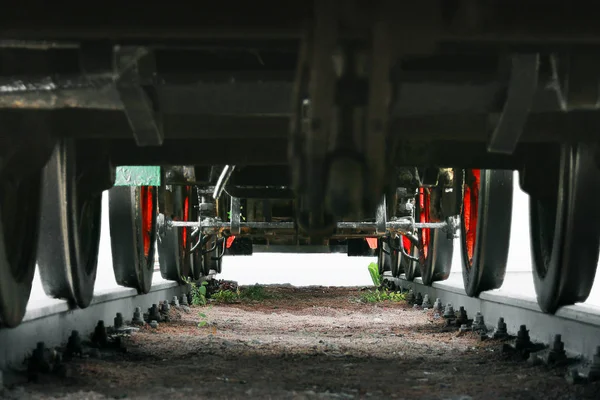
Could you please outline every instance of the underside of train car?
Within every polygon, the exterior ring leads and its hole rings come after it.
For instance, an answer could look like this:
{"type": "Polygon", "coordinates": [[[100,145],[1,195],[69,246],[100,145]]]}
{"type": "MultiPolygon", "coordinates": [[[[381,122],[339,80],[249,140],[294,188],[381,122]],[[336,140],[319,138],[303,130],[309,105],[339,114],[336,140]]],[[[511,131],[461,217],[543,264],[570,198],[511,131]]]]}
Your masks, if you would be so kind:
{"type": "Polygon", "coordinates": [[[151,1],[127,6],[111,1],[63,6],[39,0],[25,0],[4,8],[0,16],[0,322],[7,327],[17,326],[24,315],[37,261],[46,293],[84,309],[91,302],[96,273],[100,230],[101,194],[108,188],[115,275],[119,284],[147,292],[150,288],[154,256],[157,251],[163,277],[172,280],[198,279],[220,270],[223,254],[251,254],[254,246],[343,246],[349,255],[377,255],[381,271],[412,280],[418,275],[429,285],[448,276],[454,244],[462,254],[465,289],[470,296],[502,286],[507,261],[514,171],[519,171],[519,185],[530,197],[531,250],[538,303],[545,313],[586,299],[594,280],[600,244],[600,185],[598,144],[600,121],[600,27],[593,2],[489,1],[311,1],[188,3],[151,1]],[[117,167],[159,166],[158,178],[115,184],[117,167]]]}

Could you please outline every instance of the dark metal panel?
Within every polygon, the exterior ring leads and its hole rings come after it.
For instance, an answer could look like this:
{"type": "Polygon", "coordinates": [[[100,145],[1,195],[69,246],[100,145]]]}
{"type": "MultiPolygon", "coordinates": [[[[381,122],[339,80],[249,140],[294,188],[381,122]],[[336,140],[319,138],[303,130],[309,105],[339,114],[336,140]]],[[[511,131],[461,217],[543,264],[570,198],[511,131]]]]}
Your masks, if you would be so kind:
{"type": "Polygon", "coordinates": [[[163,113],[170,114],[205,114],[246,115],[261,115],[265,116],[276,115],[290,116],[291,112],[291,98],[292,82],[229,82],[225,83],[209,82],[200,82],[190,85],[163,85],[157,87],[160,108],[163,113]]]}
{"type": "Polygon", "coordinates": [[[331,253],[347,253],[347,246],[341,245],[334,246],[312,245],[253,245],[253,253],[287,253],[308,254],[331,253]]]}
{"type": "Polygon", "coordinates": [[[143,148],[137,147],[133,140],[114,140],[110,142],[110,148],[111,158],[116,165],[213,165],[227,163],[239,165],[287,165],[287,139],[278,139],[262,140],[240,139],[236,140],[236,146],[232,147],[229,140],[216,139],[204,140],[165,140],[162,147],[151,147],[143,148]]]}

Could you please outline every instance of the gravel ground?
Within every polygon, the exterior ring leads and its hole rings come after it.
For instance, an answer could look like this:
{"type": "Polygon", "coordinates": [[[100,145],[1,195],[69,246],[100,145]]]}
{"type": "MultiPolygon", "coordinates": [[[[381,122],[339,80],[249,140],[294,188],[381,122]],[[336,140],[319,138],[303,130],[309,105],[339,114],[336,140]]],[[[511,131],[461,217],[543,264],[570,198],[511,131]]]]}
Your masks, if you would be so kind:
{"type": "Polygon", "coordinates": [[[363,398],[452,399],[600,399],[600,384],[570,385],[565,378],[565,367],[534,366],[502,351],[503,343],[495,340],[481,341],[476,333],[462,333],[446,328],[443,319],[434,319],[433,311],[413,309],[405,303],[386,302],[365,304],[358,301],[361,292],[359,288],[341,288],[276,286],[266,289],[273,297],[261,301],[194,307],[186,311],[171,309],[171,322],[161,323],[157,329],[146,326],[125,340],[127,351],[104,350],[66,362],[57,373],[12,376],[3,394],[4,398],[43,399],[91,399],[124,398],[176,399],[183,398],[340,399],[363,398]],[[197,327],[201,320],[208,322],[203,327],[197,327]]]}

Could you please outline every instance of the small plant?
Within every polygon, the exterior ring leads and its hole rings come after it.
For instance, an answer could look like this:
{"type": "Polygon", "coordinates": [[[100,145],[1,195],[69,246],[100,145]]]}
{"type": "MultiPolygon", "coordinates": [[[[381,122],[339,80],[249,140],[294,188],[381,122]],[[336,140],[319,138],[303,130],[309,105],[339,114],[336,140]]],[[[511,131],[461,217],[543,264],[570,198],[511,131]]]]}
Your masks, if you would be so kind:
{"type": "Polygon", "coordinates": [[[398,302],[405,300],[405,295],[399,292],[390,291],[386,289],[381,290],[377,288],[375,291],[371,291],[363,292],[360,297],[360,301],[366,303],[374,303],[381,302],[385,301],[398,302]]]}
{"type": "MultiPolygon", "coordinates": [[[[207,325],[208,323],[208,318],[206,313],[204,312],[200,312],[199,311],[198,316],[200,319],[200,320],[197,325],[199,329],[207,325]]],[[[209,309],[213,306],[209,306],[208,309],[209,309]]]]}
{"type": "Polygon", "coordinates": [[[207,325],[208,323],[207,319],[207,315],[205,313],[201,312],[199,312],[198,315],[201,319],[198,324],[198,328],[200,328],[207,325]]]}
{"type": "Polygon", "coordinates": [[[379,272],[379,268],[377,263],[370,263],[368,267],[369,272],[374,286],[378,287],[381,286],[381,277],[379,272]]]}
{"type": "Polygon", "coordinates": [[[206,305],[207,303],[206,297],[207,293],[207,288],[208,282],[204,281],[199,285],[192,281],[188,278],[183,278],[184,282],[190,285],[190,292],[192,296],[192,304],[197,306],[202,305],[206,305]]]}
{"type": "Polygon", "coordinates": [[[220,290],[211,295],[211,299],[219,303],[232,303],[236,302],[240,300],[240,292],[239,290],[235,291],[229,290],[220,290]]]}
{"type": "Polygon", "coordinates": [[[241,289],[240,294],[241,294],[241,298],[254,301],[261,301],[273,297],[269,294],[268,294],[263,286],[257,284],[252,286],[241,289]]]}

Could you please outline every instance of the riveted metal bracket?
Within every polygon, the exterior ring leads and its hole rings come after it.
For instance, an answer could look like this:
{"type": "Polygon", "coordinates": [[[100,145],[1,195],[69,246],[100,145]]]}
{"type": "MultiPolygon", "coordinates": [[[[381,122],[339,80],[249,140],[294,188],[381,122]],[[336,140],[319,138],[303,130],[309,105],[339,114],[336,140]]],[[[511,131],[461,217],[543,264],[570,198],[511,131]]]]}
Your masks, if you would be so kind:
{"type": "Polygon", "coordinates": [[[523,131],[537,89],[539,65],[539,54],[517,54],[512,57],[512,67],[507,96],[503,110],[497,122],[488,144],[488,151],[494,153],[512,154],[515,149],[523,131]]]}
{"type": "Polygon", "coordinates": [[[231,204],[230,219],[231,223],[230,226],[230,230],[232,235],[239,235],[241,230],[240,231],[241,215],[241,205],[240,198],[235,197],[231,197],[231,204]]]}
{"type": "Polygon", "coordinates": [[[164,134],[159,116],[158,109],[155,99],[151,98],[154,89],[153,82],[155,71],[155,61],[153,53],[148,49],[141,47],[120,47],[115,50],[115,62],[119,77],[116,84],[119,95],[124,107],[127,118],[137,145],[142,146],[161,146],[164,139],[164,134]]]}

